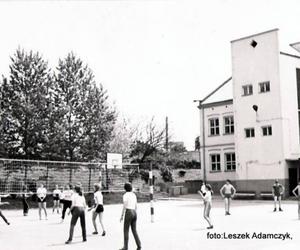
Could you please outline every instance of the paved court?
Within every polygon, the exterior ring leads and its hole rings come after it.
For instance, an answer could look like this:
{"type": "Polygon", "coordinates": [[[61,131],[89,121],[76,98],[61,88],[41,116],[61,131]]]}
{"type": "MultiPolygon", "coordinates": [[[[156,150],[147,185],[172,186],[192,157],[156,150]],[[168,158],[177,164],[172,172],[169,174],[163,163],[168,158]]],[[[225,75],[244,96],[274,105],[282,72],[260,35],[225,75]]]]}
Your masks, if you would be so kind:
{"type": "MultiPolygon", "coordinates": [[[[139,204],[138,211],[138,227],[144,250],[192,250],[205,249],[220,250],[229,249],[233,250],[282,249],[299,249],[300,243],[300,222],[297,218],[297,202],[288,202],[283,205],[284,212],[272,213],[273,207],[271,201],[234,201],[231,216],[224,216],[223,202],[219,200],[214,201],[211,215],[214,226],[213,230],[206,230],[207,224],[202,217],[202,202],[198,200],[191,200],[177,201],[172,200],[168,201],[159,201],[155,203],[155,223],[150,223],[150,211],[149,204],[145,203],[139,204]],[[233,237],[233,233],[237,237],[242,237],[241,232],[246,237],[252,237],[255,232],[257,239],[207,239],[208,232],[217,237],[233,237]],[[290,239],[259,239],[260,233],[267,234],[274,233],[276,237],[283,237],[279,234],[290,236],[290,239]]],[[[30,250],[93,249],[116,250],[122,248],[122,225],[119,221],[121,210],[121,205],[106,205],[105,210],[105,220],[107,236],[103,237],[90,235],[93,231],[91,219],[91,213],[87,212],[87,227],[88,237],[87,242],[82,243],[81,233],[79,223],[76,227],[74,243],[70,245],[65,245],[68,235],[70,215],[62,225],[59,216],[48,210],[49,214],[48,220],[39,221],[37,210],[30,210],[29,217],[23,217],[21,211],[3,211],[12,224],[8,227],[0,219],[0,250],[30,250]]],[[[130,249],[136,249],[132,235],[130,235],[130,249]]]]}

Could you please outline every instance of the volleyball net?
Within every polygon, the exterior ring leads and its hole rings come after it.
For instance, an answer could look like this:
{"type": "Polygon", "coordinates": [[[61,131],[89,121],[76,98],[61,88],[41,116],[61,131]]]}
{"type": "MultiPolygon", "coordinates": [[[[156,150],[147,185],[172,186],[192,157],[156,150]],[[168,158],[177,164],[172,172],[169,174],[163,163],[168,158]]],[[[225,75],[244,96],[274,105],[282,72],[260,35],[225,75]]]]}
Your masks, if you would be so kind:
{"type": "Polygon", "coordinates": [[[145,183],[141,178],[139,164],[124,164],[112,166],[104,162],[91,163],[89,162],[73,162],[51,161],[20,160],[18,159],[0,159],[0,194],[9,194],[20,195],[24,193],[24,187],[27,186],[27,192],[35,193],[39,185],[43,184],[47,191],[51,195],[57,184],[60,190],[68,184],[75,185],[79,183],[82,185],[84,192],[93,192],[94,183],[99,183],[102,187],[102,192],[112,192],[123,191],[124,182],[131,182],[136,191],[141,191],[145,183]]]}

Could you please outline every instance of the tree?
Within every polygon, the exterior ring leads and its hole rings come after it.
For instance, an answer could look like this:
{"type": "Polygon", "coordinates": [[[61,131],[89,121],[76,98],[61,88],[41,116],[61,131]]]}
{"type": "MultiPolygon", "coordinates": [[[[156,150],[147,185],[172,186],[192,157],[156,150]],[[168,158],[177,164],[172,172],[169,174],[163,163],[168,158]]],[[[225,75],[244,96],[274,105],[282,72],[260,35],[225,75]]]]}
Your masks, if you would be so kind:
{"type": "Polygon", "coordinates": [[[58,132],[59,136],[56,140],[56,144],[59,144],[64,159],[72,161],[77,160],[94,160],[103,156],[105,150],[107,149],[115,120],[115,111],[108,106],[107,99],[108,97],[102,86],[98,87],[95,82],[91,69],[72,53],[70,52],[64,60],[59,60],[59,64],[57,68],[56,79],[56,92],[58,97],[56,103],[58,110],[56,128],[58,132]]]}
{"type": "Polygon", "coordinates": [[[11,59],[9,78],[3,77],[1,88],[1,136],[0,140],[1,142],[0,151],[2,157],[22,157],[35,159],[43,157],[43,152],[46,140],[46,119],[48,110],[47,101],[48,90],[51,85],[49,77],[49,71],[47,63],[39,54],[31,51],[27,54],[24,50],[18,49],[11,59]]]}
{"type": "Polygon", "coordinates": [[[154,118],[152,118],[152,120],[146,125],[145,130],[144,137],[143,135],[132,144],[131,148],[131,152],[130,156],[137,162],[142,163],[146,162],[147,160],[151,160],[151,156],[152,156],[156,153],[162,153],[163,147],[164,149],[165,135],[165,129],[158,129],[154,122],[154,118]]]}

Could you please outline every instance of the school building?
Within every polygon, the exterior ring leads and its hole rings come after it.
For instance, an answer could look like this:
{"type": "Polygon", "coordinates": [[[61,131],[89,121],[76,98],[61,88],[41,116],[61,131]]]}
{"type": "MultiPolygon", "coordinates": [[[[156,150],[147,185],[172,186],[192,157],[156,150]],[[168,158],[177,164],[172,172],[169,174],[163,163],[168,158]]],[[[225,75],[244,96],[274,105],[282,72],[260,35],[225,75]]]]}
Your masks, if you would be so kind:
{"type": "Polygon", "coordinates": [[[209,98],[204,101],[199,101],[199,108],[201,120],[201,161],[203,177],[217,189],[223,185],[225,179],[231,179],[239,191],[254,191],[258,195],[262,192],[270,192],[275,179],[286,187],[286,195],[290,195],[291,189],[295,187],[300,176],[300,145],[299,140],[300,118],[299,114],[300,108],[300,48],[299,43],[291,44],[291,52],[287,53],[280,50],[278,37],[279,29],[272,30],[231,41],[232,69],[232,77],[225,83],[232,86],[232,99],[214,102],[209,102],[209,98]]]}

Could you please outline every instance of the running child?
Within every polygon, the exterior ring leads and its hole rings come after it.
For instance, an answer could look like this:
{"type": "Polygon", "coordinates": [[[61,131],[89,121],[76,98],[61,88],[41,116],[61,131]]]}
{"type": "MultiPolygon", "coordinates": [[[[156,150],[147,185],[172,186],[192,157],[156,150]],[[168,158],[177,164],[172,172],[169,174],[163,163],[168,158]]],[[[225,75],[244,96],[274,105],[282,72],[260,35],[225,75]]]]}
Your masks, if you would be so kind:
{"type": "Polygon", "coordinates": [[[72,205],[69,213],[72,212],[72,216],[70,226],[69,237],[65,244],[69,244],[72,242],[75,225],[76,225],[78,218],[80,218],[80,221],[82,232],[83,241],[85,242],[86,240],[86,230],[85,215],[86,201],[84,196],[82,190],[81,186],[77,185],[75,187],[75,192],[72,198],[72,205]]]}
{"type": "Polygon", "coordinates": [[[137,212],[136,214],[137,206],[137,199],[136,195],[132,192],[132,186],[129,182],[124,185],[124,188],[126,192],[123,196],[123,208],[120,220],[120,222],[122,222],[125,213],[124,225],[123,229],[124,239],[124,245],[122,249],[119,250],[128,250],[129,232],[129,230],[130,226],[137,246],[137,250],[141,250],[141,244],[137,231],[136,227],[137,219],[137,212]]]}
{"type": "Polygon", "coordinates": [[[300,221],[300,180],[299,178],[298,185],[293,189],[292,193],[297,197],[298,201],[298,218],[300,221]]]}
{"type": "MultiPolygon", "coordinates": [[[[7,225],[11,225],[10,224],[6,218],[3,214],[0,208],[0,216],[4,221],[7,225]]],[[[10,204],[7,202],[1,202],[1,198],[5,198],[9,196],[9,194],[5,195],[0,195],[0,207],[1,205],[10,204]]]]}
{"type": "Polygon", "coordinates": [[[225,215],[230,215],[230,206],[231,200],[234,196],[236,192],[236,190],[232,184],[231,184],[230,180],[227,179],[226,182],[220,190],[220,193],[223,198],[225,202],[225,215]]]}
{"type": "Polygon", "coordinates": [[[55,190],[53,192],[53,214],[56,208],[57,212],[58,213],[59,213],[60,205],[60,197],[61,191],[58,187],[58,185],[55,185],[55,190]]]}
{"type": "Polygon", "coordinates": [[[206,184],[205,187],[205,194],[202,193],[202,191],[198,191],[198,192],[203,200],[204,202],[204,210],[203,215],[204,219],[208,222],[209,226],[207,229],[212,229],[213,227],[210,217],[210,212],[212,205],[212,195],[213,193],[212,188],[210,184],[206,184]]]}
{"type": "Polygon", "coordinates": [[[47,190],[42,183],[41,185],[40,183],[40,186],[37,190],[38,205],[39,211],[39,218],[41,221],[42,217],[42,212],[41,212],[43,209],[45,216],[46,221],[47,219],[46,202],[47,193],[47,190]]]}
{"type": "Polygon", "coordinates": [[[274,208],[273,212],[276,212],[277,208],[276,207],[276,203],[278,200],[279,210],[279,211],[283,211],[281,207],[281,202],[282,196],[284,192],[285,189],[284,189],[283,185],[280,184],[277,179],[276,179],[274,184],[272,188],[272,193],[274,200],[274,208]]]}
{"type": "Polygon", "coordinates": [[[96,223],[96,219],[99,214],[99,221],[103,231],[102,234],[103,237],[106,234],[103,222],[103,214],[104,210],[103,203],[103,197],[102,193],[100,189],[100,185],[96,183],[95,185],[94,183],[94,190],[95,190],[94,194],[94,198],[95,204],[94,206],[92,218],[93,224],[95,231],[94,230],[93,234],[98,234],[98,232],[96,223]]]}

